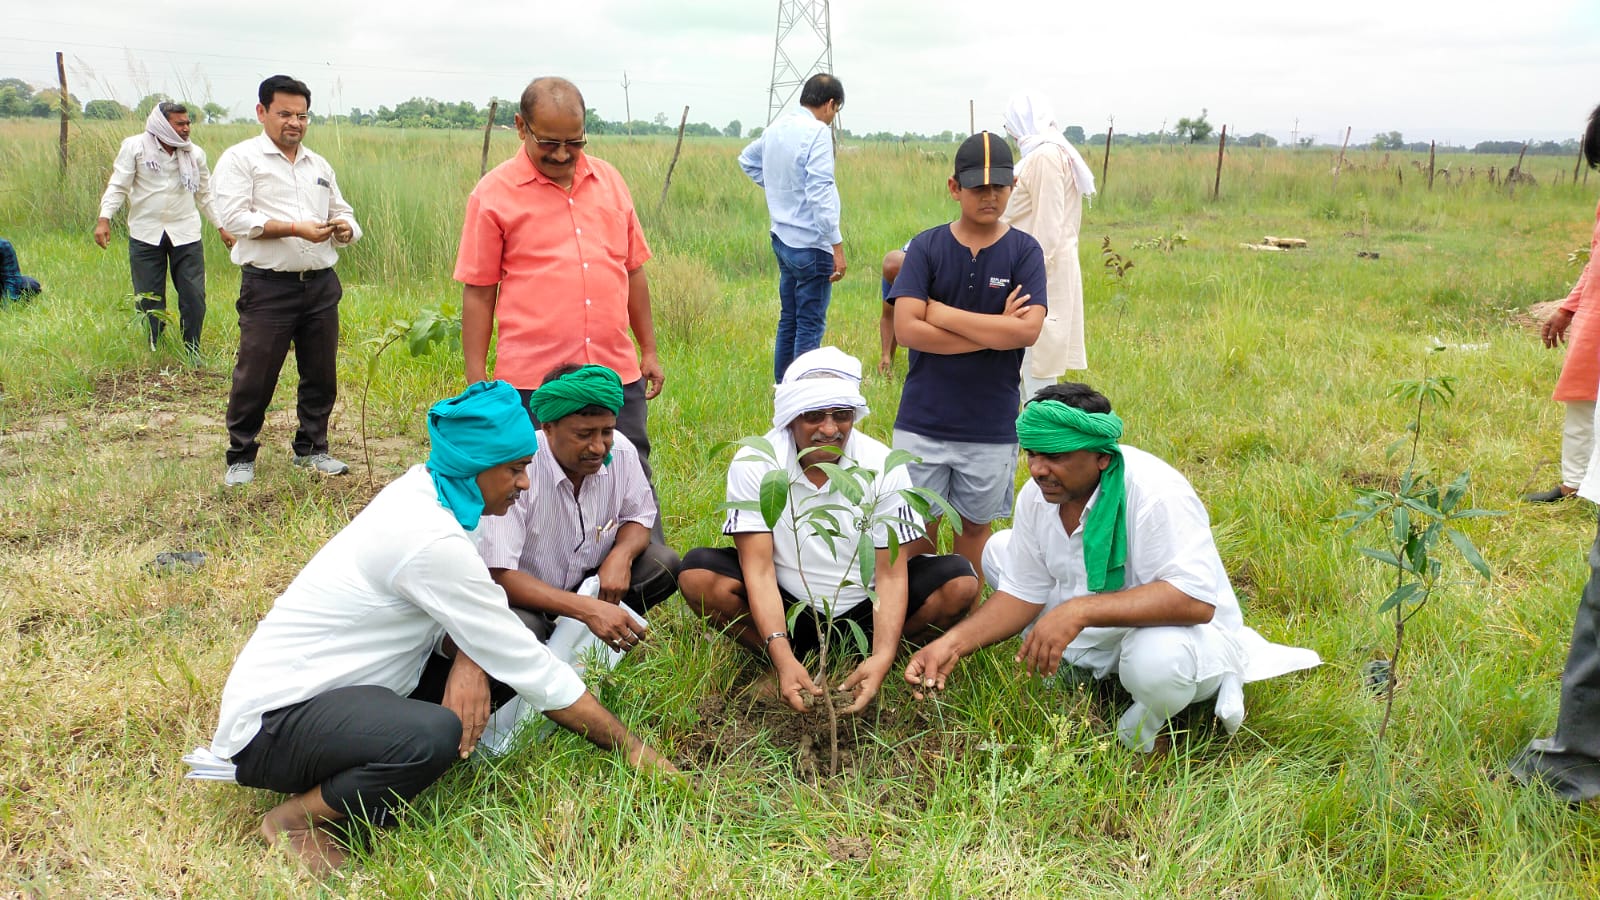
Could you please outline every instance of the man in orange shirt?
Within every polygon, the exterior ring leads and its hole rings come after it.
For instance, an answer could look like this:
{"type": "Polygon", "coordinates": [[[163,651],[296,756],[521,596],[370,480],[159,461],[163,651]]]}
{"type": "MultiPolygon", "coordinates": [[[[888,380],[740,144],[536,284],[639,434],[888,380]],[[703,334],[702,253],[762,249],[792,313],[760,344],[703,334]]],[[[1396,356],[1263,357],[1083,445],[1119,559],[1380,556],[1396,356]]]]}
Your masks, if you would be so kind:
{"type": "Polygon", "coordinates": [[[536,78],[523,92],[515,122],[523,148],[480,180],[468,201],[454,278],[464,284],[462,317],[465,372],[467,383],[487,380],[487,353],[494,327],[499,329],[494,376],[517,387],[526,401],[548,370],[566,363],[603,365],[617,372],[624,383],[624,404],[615,425],[635,446],[649,476],[646,401],[660,394],[665,377],[657,355],[645,265],[650,256],[627,185],[613,166],[585,154],[585,105],[577,86],[559,77],[536,78]]]}

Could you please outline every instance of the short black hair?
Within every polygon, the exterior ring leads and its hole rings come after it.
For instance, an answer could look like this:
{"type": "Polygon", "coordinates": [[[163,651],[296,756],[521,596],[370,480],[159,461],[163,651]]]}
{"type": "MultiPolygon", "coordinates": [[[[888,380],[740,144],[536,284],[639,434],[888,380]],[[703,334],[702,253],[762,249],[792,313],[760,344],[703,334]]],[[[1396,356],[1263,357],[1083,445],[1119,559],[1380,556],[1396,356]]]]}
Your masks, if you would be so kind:
{"type": "Polygon", "coordinates": [[[818,73],[809,78],[803,87],[799,102],[805,108],[818,108],[831,101],[836,101],[839,106],[843,105],[845,98],[844,90],[840,81],[829,73],[818,73]]]}
{"type": "Polygon", "coordinates": [[[262,107],[270,107],[275,94],[286,94],[304,97],[309,108],[311,100],[311,94],[307,85],[303,82],[286,75],[279,74],[271,76],[261,82],[258,91],[258,100],[262,107]]]}
{"type": "Polygon", "coordinates": [[[1045,400],[1055,400],[1088,413],[1112,413],[1111,403],[1106,397],[1085,384],[1073,382],[1064,382],[1059,384],[1047,385],[1036,392],[1029,403],[1045,400]]]}
{"type": "Polygon", "coordinates": [[[575,102],[577,111],[581,116],[586,116],[587,109],[580,89],[570,80],[556,76],[544,76],[532,80],[524,90],[521,96],[519,105],[521,114],[525,122],[531,123],[536,106],[541,99],[559,106],[567,106],[575,102]]]}
{"type": "Polygon", "coordinates": [[[170,101],[163,101],[158,104],[158,108],[164,117],[169,117],[176,114],[189,114],[189,111],[184,104],[170,101]]]}
{"type": "MultiPolygon", "coordinates": [[[[555,367],[544,375],[540,382],[541,386],[582,369],[585,365],[574,362],[568,362],[555,367]]],[[[617,415],[614,411],[606,407],[596,404],[590,404],[567,414],[588,416],[601,415],[617,415]]]]}
{"type": "Polygon", "coordinates": [[[1597,105],[1590,115],[1582,143],[1583,154],[1590,168],[1600,168],[1600,105],[1597,105]]]}

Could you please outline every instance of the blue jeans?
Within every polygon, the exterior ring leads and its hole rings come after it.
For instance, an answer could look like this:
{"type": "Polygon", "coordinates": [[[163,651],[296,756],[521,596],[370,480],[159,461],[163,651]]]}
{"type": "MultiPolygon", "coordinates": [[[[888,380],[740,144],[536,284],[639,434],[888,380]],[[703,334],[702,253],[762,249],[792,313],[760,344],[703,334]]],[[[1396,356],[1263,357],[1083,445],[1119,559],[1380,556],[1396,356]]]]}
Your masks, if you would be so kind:
{"type": "Polygon", "coordinates": [[[789,247],[773,235],[772,247],[779,266],[780,319],[777,327],[774,359],[775,383],[781,383],[784,373],[795,357],[821,346],[831,294],[831,280],[834,264],[832,251],[811,248],[799,249],[789,247]]]}

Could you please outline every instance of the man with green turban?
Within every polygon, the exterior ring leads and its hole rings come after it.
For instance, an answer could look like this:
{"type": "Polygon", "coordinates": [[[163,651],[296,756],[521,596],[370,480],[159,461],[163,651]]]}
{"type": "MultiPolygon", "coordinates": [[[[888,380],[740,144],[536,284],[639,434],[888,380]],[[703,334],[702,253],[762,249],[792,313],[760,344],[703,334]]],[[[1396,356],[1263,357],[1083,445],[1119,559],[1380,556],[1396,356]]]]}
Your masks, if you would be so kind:
{"type": "Polygon", "coordinates": [[[432,455],[386,487],[312,559],[274,604],[241,652],[223,689],[218,726],[210,747],[187,757],[199,776],[292,795],[264,816],[259,831],[268,842],[286,844],[312,871],[323,873],[341,865],[350,822],[385,827],[406,804],[475,747],[493,704],[514,696],[601,747],[621,749],[634,766],[673,771],[672,765],[633,735],[585,689],[583,681],[521,625],[475,549],[469,532],[484,518],[502,516],[528,484],[525,470],[536,448],[535,435],[516,389],[500,381],[475,383],[459,396],[435,404],[427,413],[432,455]]]}
{"type": "Polygon", "coordinates": [[[1018,493],[1011,530],[996,534],[984,550],[983,571],[996,593],[975,612],[912,658],[904,674],[919,699],[923,691],[943,689],[958,660],[982,647],[1024,633],[1016,660],[1033,673],[1052,677],[1063,661],[1103,679],[1115,674],[1134,701],[1116,726],[1120,742],[1136,751],[1151,752],[1167,720],[1192,702],[1215,698],[1215,712],[1231,734],[1244,720],[1243,684],[1321,664],[1315,651],[1272,644],[1243,624],[1239,606],[1213,539],[1206,509],[1182,474],[1151,454],[1120,443],[1123,425],[1104,396],[1081,384],[1064,383],[1039,390],[1017,421],[1018,442],[1027,455],[1030,482],[1018,493]]]}
{"type": "Polygon", "coordinates": [[[538,449],[528,470],[530,486],[503,517],[486,522],[478,533],[478,548],[494,580],[504,588],[515,612],[543,639],[549,639],[563,616],[577,621],[605,647],[616,653],[631,649],[649,633],[643,617],[654,606],[675,594],[680,559],[668,546],[651,538],[658,513],[637,449],[615,426],[625,397],[619,375],[605,366],[566,364],[546,374],[541,387],[532,393],[530,405],[539,422],[538,449]]]}

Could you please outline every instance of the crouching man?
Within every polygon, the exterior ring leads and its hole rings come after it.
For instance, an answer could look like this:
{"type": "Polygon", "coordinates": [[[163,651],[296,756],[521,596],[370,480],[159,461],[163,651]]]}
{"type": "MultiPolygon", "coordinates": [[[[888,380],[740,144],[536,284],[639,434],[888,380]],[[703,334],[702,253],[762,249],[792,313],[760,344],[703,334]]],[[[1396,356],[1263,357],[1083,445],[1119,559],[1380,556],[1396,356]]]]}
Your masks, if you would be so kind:
{"type": "Polygon", "coordinates": [[[260,831],[268,843],[286,842],[308,867],[319,874],[338,867],[345,859],[338,833],[353,824],[390,825],[397,810],[472,751],[493,705],[516,694],[556,722],[606,749],[619,749],[635,767],[674,771],[673,766],[633,735],[587,691],[571,667],[555,658],[514,615],[468,536],[482,517],[503,515],[529,483],[525,471],[537,442],[517,390],[499,381],[474,384],[465,393],[434,405],[429,411],[430,459],[393,482],[318,552],[267,613],[237,659],[223,692],[211,754],[233,763],[237,783],[292,795],[264,816],[260,831]]]}
{"type": "MultiPolygon", "coordinates": [[[[686,554],[678,582],[687,605],[749,649],[768,655],[782,699],[799,712],[820,692],[801,660],[820,645],[819,620],[833,628],[831,646],[852,646],[841,620],[853,620],[870,639],[871,652],[839,687],[854,694],[849,712],[865,710],[891,669],[902,637],[923,642],[955,622],[974,600],[980,586],[969,564],[960,556],[890,554],[890,528],[902,546],[921,533],[920,522],[898,491],[912,486],[905,466],[884,471],[890,448],[853,428],[869,411],[860,391],[861,362],[829,346],[797,356],[776,389],[773,429],[764,436],[779,457],[777,465],[790,476],[789,503],[772,529],[759,512],[731,506],[722,530],[733,538],[734,548],[698,548],[686,554]],[[869,538],[875,551],[874,587],[879,601],[873,604],[851,559],[862,537],[849,513],[830,513],[836,533],[827,537],[805,525],[807,509],[849,501],[830,485],[822,464],[842,462],[875,470],[876,516],[904,519],[893,523],[881,517],[869,538]],[[791,635],[786,625],[786,610],[796,604],[808,604],[791,635]]],[[[773,462],[742,450],[729,467],[726,499],[735,503],[758,502],[764,477],[775,468],[773,462]]]]}
{"type": "Polygon", "coordinates": [[[1106,398],[1082,384],[1065,383],[1040,389],[1017,420],[1019,444],[1026,453],[1031,480],[1017,496],[1012,529],[994,536],[985,549],[982,568],[996,592],[981,607],[910,660],[904,676],[920,699],[923,691],[943,689],[958,660],[985,646],[1025,633],[1017,660],[1033,673],[1052,676],[1063,661],[1089,671],[1098,680],[1116,674],[1134,701],[1117,725],[1118,740],[1135,751],[1150,752],[1168,719],[1191,703],[1215,697],[1215,712],[1232,734],[1244,720],[1242,684],[1321,664],[1314,651],[1271,644],[1243,623],[1239,606],[1212,537],[1207,511],[1185,478],[1159,458],[1119,442],[1123,427],[1106,398]]]}

